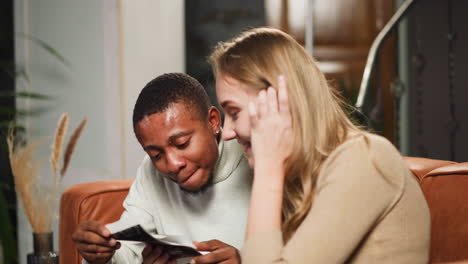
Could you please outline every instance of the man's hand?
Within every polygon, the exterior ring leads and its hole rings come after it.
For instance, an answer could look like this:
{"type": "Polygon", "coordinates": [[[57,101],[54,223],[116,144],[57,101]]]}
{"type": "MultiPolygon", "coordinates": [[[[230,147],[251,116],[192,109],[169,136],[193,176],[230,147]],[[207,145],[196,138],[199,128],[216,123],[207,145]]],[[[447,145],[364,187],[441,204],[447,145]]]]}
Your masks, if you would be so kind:
{"type": "Polygon", "coordinates": [[[232,264],[241,264],[240,256],[238,250],[234,247],[222,242],[218,240],[209,240],[211,241],[199,242],[193,242],[199,251],[211,251],[207,254],[193,258],[191,264],[209,264],[213,263],[232,264]]]}
{"type": "Polygon", "coordinates": [[[152,245],[148,244],[144,249],[142,252],[143,260],[143,264],[176,264],[176,260],[173,260],[169,261],[169,254],[167,254],[161,246],[152,245]]]}
{"type": "Polygon", "coordinates": [[[79,252],[83,258],[91,264],[103,264],[110,260],[110,259],[114,254],[116,249],[120,248],[120,243],[114,239],[110,237],[111,233],[105,226],[97,222],[93,221],[85,221],[79,225],[76,231],[72,234],[72,239],[77,247],[79,252]]]}

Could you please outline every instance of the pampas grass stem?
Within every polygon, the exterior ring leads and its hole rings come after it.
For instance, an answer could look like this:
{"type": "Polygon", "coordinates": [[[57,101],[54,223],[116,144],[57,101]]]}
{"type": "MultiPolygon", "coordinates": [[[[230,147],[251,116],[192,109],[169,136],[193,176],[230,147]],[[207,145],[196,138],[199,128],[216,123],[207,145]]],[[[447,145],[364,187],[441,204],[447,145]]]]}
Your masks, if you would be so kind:
{"type": "Polygon", "coordinates": [[[19,144],[15,138],[12,127],[8,130],[7,141],[9,152],[10,163],[14,178],[16,192],[22,201],[25,212],[34,233],[47,233],[52,232],[52,226],[56,218],[55,207],[59,193],[59,187],[68,167],[73,153],[79,138],[86,124],[86,117],[74,131],[65,149],[63,160],[63,166],[60,172],[60,180],[57,180],[57,176],[62,146],[68,125],[68,114],[64,113],[61,117],[57,127],[52,147],[52,152],[50,158],[50,162],[52,170],[52,185],[47,187],[39,179],[38,174],[40,170],[38,160],[34,158],[34,153],[39,146],[39,141],[32,141],[25,144],[19,144]]]}
{"type": "Polygon", "coordinates": [[[63,166],[60,172],[61,176],[61,181],[67,170],[73,153],[77,143],[84,128],[87,122],[87,118],[84,118],[80,123],[79,125],[74,131],[65,149],[63,160],[63,166]]]}

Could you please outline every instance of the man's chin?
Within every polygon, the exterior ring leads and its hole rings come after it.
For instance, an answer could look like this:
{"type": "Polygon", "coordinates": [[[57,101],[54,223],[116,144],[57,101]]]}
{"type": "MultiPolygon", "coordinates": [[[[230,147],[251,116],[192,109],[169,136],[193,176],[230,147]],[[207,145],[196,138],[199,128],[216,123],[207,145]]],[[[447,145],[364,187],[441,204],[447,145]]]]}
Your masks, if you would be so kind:
{"type": "Polygon", "coordinates": [[[203,193],[213,185],[213,175],[211,174],[208,178],[208,179],[203,182],[198,184],[199,185],[191,186],[187,186],[179,185],[180,189],[184,192],[189,194],[196,195],[203,193]]]}

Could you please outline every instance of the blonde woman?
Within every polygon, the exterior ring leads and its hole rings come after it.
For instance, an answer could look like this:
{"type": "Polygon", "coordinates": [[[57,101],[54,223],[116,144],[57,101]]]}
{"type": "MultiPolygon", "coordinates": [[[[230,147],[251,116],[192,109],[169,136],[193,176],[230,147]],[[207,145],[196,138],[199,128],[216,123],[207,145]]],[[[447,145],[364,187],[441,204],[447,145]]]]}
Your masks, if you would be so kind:
{"type": "Polygon", "coordinates": [[[314,61],[293,38],[280,30],[265,28],[257,28],[244,32],[230,41],[218,45],[209,59],[216,78],[216,90],[219,102],[225,113],[225,121],[222,135],[225,140],[235,139],[243,146],[250,165],[254,170],[254,178],[247,229],[246,243],[242,251],[242,261],[246,263],[427,263],[429,254],[430,228],[430,215],[425,199],[415,178],[410,172],[398,151],[385,138],[365,132],[352,124],[342,109],[340,103],[314,61]]]}

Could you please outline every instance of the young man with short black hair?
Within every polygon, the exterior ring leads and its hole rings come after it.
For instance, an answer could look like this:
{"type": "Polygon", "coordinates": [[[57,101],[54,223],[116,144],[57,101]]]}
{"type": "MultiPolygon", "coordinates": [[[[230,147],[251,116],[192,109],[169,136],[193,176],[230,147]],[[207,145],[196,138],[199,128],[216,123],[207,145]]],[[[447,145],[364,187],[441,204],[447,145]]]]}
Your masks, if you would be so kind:
{"type": "MultiPolygon", "coordinates": [[[[197,263],[217,263],[225,261],[232,263],[241,263],[237,249],[241,247],[244,239],[251,185],[251,173],[241,148],[236,142],[225,142],[220,139],[221,123],[220,112],[210,104],[206,91],[194,78],[182,73],[171,73],[159,76],[147,84],[141,92],[135,105],[133,116],[133,124],[136,137],[147,154],[138,170],[136,178],[124,203],[125,210],[120,219],[135,219],[147,229],[163,234],[180,235],[188,237],[194,241],[206,241],[196,244],[199,250],[210,251],[207,255],[199,256],[193,260],[197,263]]],[[[170,259],[162,248],[133,243],[118,242],[110,238],[110,231],[101,223],[89,221],[81,224],[73,235],[73,239],[84,259],[89,263],[168,263],[170,259]]]]}

